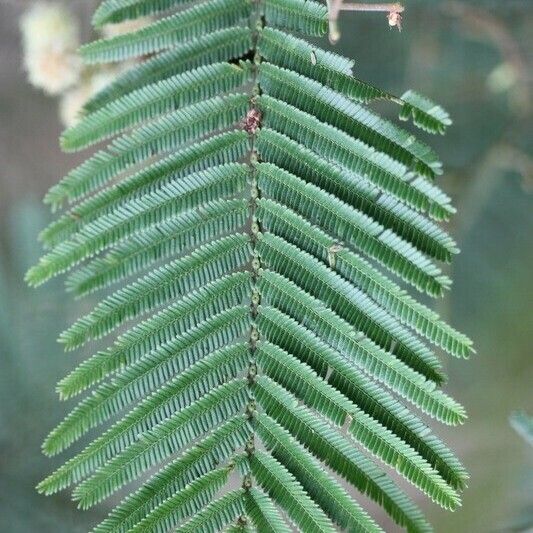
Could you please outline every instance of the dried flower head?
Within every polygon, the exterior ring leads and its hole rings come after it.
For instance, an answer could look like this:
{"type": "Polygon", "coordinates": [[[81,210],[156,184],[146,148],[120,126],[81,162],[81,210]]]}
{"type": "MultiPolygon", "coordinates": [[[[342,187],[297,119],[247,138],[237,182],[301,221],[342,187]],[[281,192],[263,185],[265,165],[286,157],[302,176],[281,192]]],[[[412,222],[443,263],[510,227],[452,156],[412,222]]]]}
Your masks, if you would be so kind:
{"type": "Polygon", "coordinates": [[[243,124],[245,131],[253,135],[260,126],[262,116],[261,111],[255,108],[251,108],[248,112],[244,120],[244,124],[243,124]]]}
{"type": "Polygon", "coordinates": [[[390,27],[397,27],[400,32],[401,32],[402,28],[402,17],[401,12],[393,10],[388,15],[388,22],[390,27]]]}

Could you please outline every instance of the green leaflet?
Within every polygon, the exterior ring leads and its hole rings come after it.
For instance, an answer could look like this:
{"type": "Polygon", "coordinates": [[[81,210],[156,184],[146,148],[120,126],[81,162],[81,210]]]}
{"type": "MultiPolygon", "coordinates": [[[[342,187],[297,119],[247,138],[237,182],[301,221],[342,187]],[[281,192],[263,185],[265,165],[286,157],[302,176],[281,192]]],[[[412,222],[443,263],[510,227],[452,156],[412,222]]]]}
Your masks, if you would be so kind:
{"type": "MultiPolygon", "coordinates": [[[[276,29],[267,26],[261,29],[259,37],[258,49],[263,58],[274,64],[279,66],[299,70],[295,67],[298,65],[303,69],[308,62],[311,67],[316,67],[319,72],[323,69],[329,71],[342,73],[347,75],[351,75],[354,64],[353,60],[323,49],[319,47],[314,47],[304,40],[276,29]]],[[[308,68],[309,73],[314,69],[308,68]]]]}
{"type": "MultiPolygon", "coordinates": [[[[186,359],[200,357],[206,348],[213,349],[223,344],[234,340],[243,334],[250,321],[244,306],[235,306],[199,324],[184,335],[157,346],[156,350],[147,356],[148,364],[154,367],[159,373],[159,367],[167,362],[172,367],[169,350],[181,350],[191,345],[191,355],[186,355],[186,359]]],[[[141,330],[140,334],[118,339],[117,343],[106,351],[99,352],[90,358],[84,361],[59,382],[57,389],[61,396],[66,399],[79,393],[117,370],[141,357],[145,352],[150,350],[150,344],[144,343],[144,347],[140,353],[137,347],[138,341],[146,341],[141,330]],[[124,354],[123,343],[128,349],[124,354]]],[[[191,306],[196,304],[193,298],[191,306]]],[[[139,364],[141,370],[144,363],[139,364]]]]}
{"type": "MultiPolygon", "coordinates": [[[[214,165],[234,161],[243,156],[248,146],[248,140],[244,131],[234,130],[212,136],[208,139],[195,143],[164,158],[130,176],[123,179],[120,183],[99,191],[91,197],[84,200],[44,230],[40,237],[47,244],[48,239],[52,245],[57,237],[64,230],[68,236],[71,227],[78,227],[78,223],[87,220],[92,220],[107,209],[118,205],[122,200],[139,195],[151,190],[160,183],[180,175],[183,171],[204,170],[214,165]]],[[[52,204],[53,209],[61,205],[66,198],[70,202],[85,196],[92,189],[85,189],[66,191],[61,188],[50,192],[45,198],[46,202],[52,204]]]]}
{"type": "Polygon", "coordinates": [[[139,324],[119,336],[114,345],[114,352],[120,352],[122,356],[128,358],[130,354],[138,354],[154,347],[159,347],[161,342],[165,342],[184,330],[192,324],[196,324],[204,316],[209,317],[219,304],[223,309],[241,302],[245,299],[250,282],[250,275],[246,272],[236,272],[217,279],[188,294],[139,324]]]}
{"type": "Polygon", "coordinates": [[[384,154],[373,149],[367,145],[336,128],[317,119],[312,115],[267,95],[263,95],[258,100],[258,105],[264,114],[263,125],[281,132],[320,155],[365,177],[385,191],[394,195],[415,209],[426,212],[439,220],[447,219],[454,210],[450,203],[450,199],[439,189],[422,177],[414,178],[405,167],[384,154]]]}
{"type": "Polygon", "coordinates": [[[262,29],[258,46],[261,55],[270,63],[299,73],[313,79],[361,102],[368,102],[377,98],[387,98],[387,93],[358,80],[352,76],[353,61],[310,44],[306,41],[285,33],[276,29],[267,27],[262,29]]]}
{"type": "Polygon", "coordinates": [[[318,82],[358,102],[367,103],[377,99],[385,99],[401,105],[400,119],[407,120],[412,117],[414,124],[430,133],[444,133],[451,121],[447,112],[426,98],[412,91],[408,91],[400,98],[378,88],[368,84],[352,76],[352,62],[342,57],[323,50],[305,41],[272,28],[266,28],[262,29],[258,48],[265,59],[269,62],[283,68],[294,71],[318,82]]]}
{"type": "Polygon", "coordinates": [[[69,269],[84,259],[110,247],[133,233],[150,225],[159,223],[184,211],[211,201],[216,198],[234,195],[244,189],[247,181],[248,171],[246,165],[228,164],[212,168],[204,172],[192,175],[167,185],[138,199],[131,200],[110,213],[102,216],[87,225],[67,241],[57,246],[40,260],[38,265],[28,272],[27,281],[33,285],[37,285],[56,275],[69,269]]]}
{"type": "Polygon", "coordinates": [[[294,522],[304,531],[326,533],[324,532],[335,533],[333,525],[324,513],[306,493],[300,484],[289,471],[274,458],[262,451],[256,451],[250,459],[251,470],[260,485],[274,500],[277,504],[283,508],[294,522]]]}
{"type": "Polygon", "coordinates": [[[63,149],[70,151],[80,150],[110,137],[128,128],[184,106],[198,102],[222,93],[234,90],[249,81],[251,77],[250,65],[247,61],[236,64],[221,62],[200,67],[145,86],[110,102],[100,109],[83,117],[79,122],[64,132],[61,138],[61,145],[63,149]]]}
{"type": "Polygon", "coordinates": [[[411,90],[404,93],[401,98],[403,102],[402,108],[399,119],[406,120],[411,116],[414,123],[419,127],[431,133],[438,133],[443,134],[447,126],[451,125],[452,122],[448,114],[444,109],[425,97],[411,90]]]}
{"type": "Polygon", "coordinates": [[[184,296],[194,289],[216,279],[241,266],[249,260],[251,251],[248,236],[241,234],[226,237],[198,249],[190,255],[172,262],[148,274],[143,278],[119,290],[99,303],[93,311],[77,321],[67,330],[60,335],[60,341],[66,345],[66,349],[72,349],[85,343],[88,339],[100,337],[108,333],[130,318],[142,315],[172,299],[184,296]]]}
{"type": "Polygon", "coordinates": [[[285,532],[288,526],[275,506],[268,496],[264,492],[259,489],[252,487],[247,494],[245,504],[245,508],[248,515],[258,531],[262,531],[266,533],[281,533],[285,532]]]}
{"type": "Polygon", "coordinates": [[[43,449],[47,454],[52,455],[69,446],[90,429],[113,417],[123,408],[139,400],[139,391],[143,386],[146,391],[155,388],[153,393],[99,438],[84,450],[82,460],[77,462],[77,473],[85,466],[103,462],[111,453],[128,446],[143,432],[149,430],[171,413],[182,409],[206,393],[220,382],[236,377],[246,368],[248,361],[248,353],[246,345],[241,343],[217,350],[195,362],[194,355],[178,352],[175,357],[166,361],[152,356],[118,374],[113,383],[106,383],[96,389],[93,394],[82,400],[50,434],[43,445],[43,449]],[[181,374],[173,376],[176,369],[181,370],[181,374]],[[156,390],[158,384],[161,388],[156,390]]]}
{"type": "MultiPolygon", "coordinates": [[[[105,476],[101,476],[102,484],[98,481],[93,482],[90,477],[98,477],[98,473],[108,464],[110,450],[118,462],[113,470],[118,476],[125,475],[133,479],[136,471],[133,464],[135,457],[140,457],[152,448],[151,460],[156,459],[154,454],[158,454],[160,462],[169,455],[168,447],[161,446],[161,439],[174,439],[174,433],[181,426],[188,427],[187,413],[191,412],[199,415],[203,413],[209,416],[220,416],[220,410],[212,412],[216,405],[209,397],[225,402],[234,409],[235,403],[245,399],[240,380],[233,380],[209,394],[203,396],[201,400],[190,405],[178,412],[171,413],[143,435],[133,435],[129,446],[120,448],[123,456],[130,454],[131,461],[124,461],[116,455],[107,437],[117,437],[113,433],[114,426],[109,431],[93,442],[80,453],[72,458],[44,480],[37,487],[40,492],[47,494],[52,494],[72,484],[83,482],[85,487],[94,488],[99,492],[101,499],[118,488],[111,485],[105,485],[105,476]],[[137,449],[137,454],[132,451],[132,443],[137,449]],[[230,400],[231,392],[235,394],[230,400]],[[106,444],[109,448],[106,454],[106,444]]],[[[192,423],[191,431],[198,435],[207,429],[205,421],[203,429],[198,417],[192,423]]],[[[178,437],[183,440],[191,437],[191,432],[184,431],[183,427],[178,437]]],[[[144,464],[138,461],[139,468],[144,464]]]]}
{"type": "Polygon", "coordinates": [[[312,297],[281,276],[269,271],[264,271],[259,281],[263,300],[285,312],[307,327],[313,330],[332,347],[377,380],[383,383],[428,414],[448,424],[456,424],[464,422],[466,415],[462,406],[437,389],[435,383],[427,380],[423,376],[381,349],[367,339],[363,333],[355,331],[353,327],[339,317],[318,300],[312,297]]]}
{"type": "Polygon", "coordinates": [[[188,2],[188,0],[104,0],[99,5],[94,14],[92,19],[93,25],[98,27],[110,23],[117,23],[129,19],[134,19],[145,16],[172,8],[188,2]]]}
{"type": "Polygon", "coordinates": [[[317,36],[324,35],[327,30],[327,7],[312,0],[264,0],[264,13],[267,23],[272,26],[300,32],[308,35],[317,36]]]}
{"type": "Polygon", "coordinates": [[[115,62],[156,52],[176,45],[181,42],[188,41],[205,34],[232,26],[248,17],[251,10],[251,3],[245,0],[211,0],[211,1],[196,5],[176,14],[154,22],[148,26],[134,32],[107,39],[96,41],[81,47],[80,51],[85,62],[90,63],[115,62]]]}
{"type": "MultiPolygon", "coordinates": [[[[401,439],[436,469],[442,477],[454,488],[463,488],[467,477],[464,468],[454,455],[439,439],[431,434],[427,425],[408,409],[391,394],[362,373],[339,353],[330,347],[310,331],[285,314],[273,308],[264,308],[257,320],[259,330],[269,341],[277,346],[269,351],[268,356],[272,370],[286,368],[286,361],[280,367],[275,361],[290,353],[310,367],[322,378],[326,378],[329,368],[332,374],[327,381],[362,410],[401,439]]],[[[341,426],[346,420],[346,411],[340,410],[330,402],[320,402],[314,405],[335,424],[341,426]]],[[[287,377],[282,373],[281,378],[287,377]]]]}
{"type": "Polygon", "coordinates": [[[349,246],[366,254],[420,290],[434,296],[441,295],[451,282],[438,267],[411,245],[398,237],[394,232],[385,228],[369,217],[345,204],[321,189],[304,181],[272,164],[260,163],[258,173],[258,182],[266,196],[296,211],[311,222],[327,230],[340,240],[346,242],[349,246]]]}
{"type": "Polygon", "coordinates": [[[230,492],[209,504],[206,508],[180,527],[180,532],[189,533],[219,531],[236,519],[244,510],[244,505],[245,489],[238,489],[230,492]]]}
{"type": "Polygon", "coordinates": [[[84,295],[132,275],[161,259],[173,255],[177,255],[187,249],[200,245],[224,234],[240,228],[245,224],[248,208],[246,200],[220,200],[205,204],[201,208],[187,211],[162,223],[143,230],[122,241],[110,252],[89,262],[86,266],[75,271],[67,280],[67,289],[79,295],[84,295]]]}
{"type": "Polygon", "coordinates": [[[259,401],[264,408],[268,409],[272,416],[298,439],[316,456],[321,457],[325,464],[371,498],[381,503],[397,523],[417,531],[432,531],[420,511],[402,491],[373,463],[360,453],[356,447],[341,434],[335,431],[321,419],[313,415],[311,411],[300,405],[285,391],[271,380],[263,379],[255,386],[255,392],[259,401]]]}
{"type": "Polygon", "coordinates": [[[181,450],[206,431],[207,427],[212,428],[228,418],[237,414],[245,406],[248,396],[245,380],[236,379],[218,387],[182,411],[173,415],[162,422],[143,439],[136,442],[97,470],[95,474],[79,484],[73,492],[73,496],[82,508],[88,508],[110,495],[127,482],[137,478],[142,472],[166,459],[171,454],[171,450],[181,450]]]}
{"type": "Polygon", "coordinates": [[[329,511],[329,516],[340,528],[364,532],[375,532],[382,531],[367,514],[346,492],[340,484],[325,474],[321,467],[320,463],[305,453],[305,448],[295,441],[290,434],[269,417],[264,415],[258,415],[257,428],[258,432],[268,447],[272,449],[273,456],[303,482],[304,489],[309,493],[318,504],[329,511]]]}
{"type": "Polygon", "coordinates": [[[129,496],[110,513],[109,517],[92,531],[96,533],[127,532],[154,508],[172,495],[183,489],[200,475],[207,473],[221,463],[225,462],[237,449],[244,445],[250,434],[251,427],[244,416],[232,418],[214,431],[199,445],[194,446],[163,469],[135,492],[129,496]]]}
{"type": "Polygon", "coordinates": [[[227,61],[233,58],[242,56],[252,48],[250,28],[236,26],[224,29],[199,37],[193,41],[182,43],[174,48],[156,55],[145,61],[136,64],[117,77],[88,100],[83,107],[84,113],[91,113],[101,108],[112,101],[144,86],[176,75],[205,64],[209,64],[227,61]]]}
{"type": "Polygon", "coordinates": [[[259,361],[265,361],[264,368],[266,376],[283,385],[308,406],[337,419],[339,425],[343,425],[348,421],[349,433],[363,446],[399,472],[433,499],[445,508],[455,508],[459,501],[457,494],[417,452],[351,403],[350,401],[319,377],[308,366],[300,364],[286,353],[266,344],[260,353],[259,361]]]}
{"type": "Polygon", "coordinates": [[[315,81],[285,69],[263,62],[260,67],[260,79],[263,90],[268,94],[312,114],[322,121],[331,124],[380,151],[388,154],[402,164],[430,178],[441,173],[441,163],[431,148],[419,141],[412,135],[343,96],[315,81]]]}
{"type": "Polygon", "coordinates": [[[132,533],[134,532],[139,533],[147,531],[167,531],[173,529],[186,518],[197,513],[207,506],[213,499],[217,492],[227,483],[231,468],[225,468],[211,471],[195,481],[163,502],[148,514],[144,519],[131,529],[132,533]]]}
{"type": "Polygon", "coordinates": [[[270,162],[325,190],[389,228],[423,252],[438,260],[449,261],[454,253],[458,252],[455,242],[444,230],[421,214],[408,208],[400,201],[381,191],[365,178],[325,161],[303,146],[272,130],[264,129],[258,135],[257,146],[263,160],[270,162]]]}
{"type": "MultiPolygon", "coordinates": [[[[130,168],[158,154],[175,151],[184,144],[202,137],[213,132],[233,125],[245,116],[249,103],[249,99],[246,93],[224,97],[217,97],[180,109],[113,141],[105,150],[99,151],[62,179],[57,185],[53,186],[48,194],[48,198],[73,197],[97,189],[130,168]]],[[[41,234],[46,243],[53,237],[57,238],[58,221],[51,227],[57,229],[41,234]]],[[[67,215],[61,220],[65,226],[67,217],[71,222],[76,219],[67,215]]],[[[69,234],[64,231],[59,235],[63,238],[69,234]]]]}
{"type": "Polygon", "coordinates": [[[326,264],[341,274],[346,279],[364,290],[378,303],[402,322],[410,326],[453,355],[467,357],[472,350],[472,343],[467,337],[459,333],[442,321],[437,314],[415,300],[404,290],[372,266],[360,256],[344,248],[334,239],[295,213],[269,200],[260,200],[258,210],[263,226],[271,232],[281,236],[320,259],[326,264]]]}
{"type": "Polygon", "coordinates": [[[393,354],[417,371],[440,384],[444,378],[440,362],[426,346],[411,337],[410,333],[362,292],[354,287],[309,255],[283,240],[268,233],[262,235],[257,248],[266,267],[283,275],[308,292],[323,301],[331,308],[360,331],[364,331],[369,338],[385,349],[391,350],[393,354]]]}

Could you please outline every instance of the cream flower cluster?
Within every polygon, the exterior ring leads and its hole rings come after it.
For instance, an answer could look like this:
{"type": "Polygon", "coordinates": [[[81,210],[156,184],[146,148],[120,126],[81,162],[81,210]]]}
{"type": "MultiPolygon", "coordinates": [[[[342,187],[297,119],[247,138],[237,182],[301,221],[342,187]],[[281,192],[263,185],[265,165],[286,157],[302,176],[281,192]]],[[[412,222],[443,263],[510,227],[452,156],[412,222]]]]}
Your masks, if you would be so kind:
{"type": "Polygon", "coordinates": [[[32,6],[23,16],[21,20],[21,27],[24,51],[24,61],[30,83],[51,95],[57,95],[76,84],[79,80],[81,69],[81,62],[75,53],[80,43],[79,25],[68,9],[60,4],[40,2],[32,6]]]}
{"type": "MultiPolygon", "coordinates": [[[[50,95],[60,97],[59,108],[60,118],[66,127],[73,125],[78,118],[80,110],[87,100],[115,78],[123,69],[131,66],[131,62],[121,66],[106,66],[101,68],[84,67],[77,53],[80,42],[80,30],[78,22],[70,10],[63,3],[39,1],[31,6],[22,17],[20,23],[24,53],[24,63],[30,83],[50,95]]],[[[102,30],[102,37],[107,38],[138,30],[153,21],[150,17],[134,20],[118,24],[106,25],[102,30]]]]}

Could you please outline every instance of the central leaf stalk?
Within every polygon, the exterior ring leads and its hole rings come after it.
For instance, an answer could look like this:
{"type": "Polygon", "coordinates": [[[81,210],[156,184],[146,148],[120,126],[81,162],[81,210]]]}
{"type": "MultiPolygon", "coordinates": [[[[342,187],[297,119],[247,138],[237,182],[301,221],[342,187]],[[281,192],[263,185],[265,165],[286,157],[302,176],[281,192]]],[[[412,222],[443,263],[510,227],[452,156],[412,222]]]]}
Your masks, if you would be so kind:
{"type": "MultiPolygon", "coordinates": [[[[249,136],[250,145],[248,157],[248,163],[250,171],[249,204],[249,218],[248,223],[252,254],[250,265],[252,288],[250,303],[251,324],[249,340],[250,357],[247,376],[249,392],[249,401],[246,412],[253,429],[255,425],[254,418],[256,411],[256,403],[253,388],[258,370],[256,358],[256,348],[259,337],[259,333],[255,325],[255,320],[261,299],[257,284],[257,279],[260,274],[261,265],[260,258],[256,250],[256,244],[260,229],[256,216],[256,203],[259,193],[256,176],[257,172],[256,165],[258,157],[255,147],[256,135],[261,126],[262,113],[256,106],[256,97],[260,95],[261,90],[259,84],[258,69],[261,60],[257,45],[260,31],[263,26],[263,20],[261,12],[261,2],[250,0],[254,3],[250,18],[249,25],[252,36],[253,78],[251,84],[249,110],[243,122],[243,127],[249,136]]],[[[255,453],[255,431],[252,431],[245,447],[245,451],[249,458],[255,453]]],[[[252,486],[251,473],[244,476],[242,487],[248,491],[252,486]]]]}

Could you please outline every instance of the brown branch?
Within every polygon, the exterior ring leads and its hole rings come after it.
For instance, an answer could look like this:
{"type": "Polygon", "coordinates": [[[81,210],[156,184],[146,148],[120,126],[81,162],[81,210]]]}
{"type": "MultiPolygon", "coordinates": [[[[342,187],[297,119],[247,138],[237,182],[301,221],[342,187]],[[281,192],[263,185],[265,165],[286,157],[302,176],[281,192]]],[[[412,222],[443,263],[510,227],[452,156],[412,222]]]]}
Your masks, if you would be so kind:
{"type": "Polygon", "coordinates": [[[373,12],[387,12],[389,24],[392,27],[396,26],[401,32],[401,25],[402,17],[401,15],[404,11],[404,7],[399,2],[389,3],[343,3],[343,0],[328,0],[329,16],[329,38],[331,43],[336,43],[340,37],[340,33],[338,27],[337,22],[340,11],[373,12]]]}
{"type": "Polygon", "coordinates": [[[376,12],[401,13],[404,11],[404,7],[399,3],[383,3],[379,4],[369,3],[351,3],[347,4],[341,4],[341,10],[348,11],[355,11],[376,12]]]}

